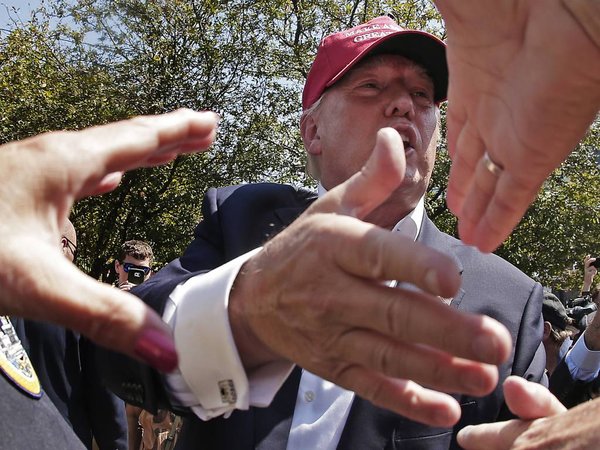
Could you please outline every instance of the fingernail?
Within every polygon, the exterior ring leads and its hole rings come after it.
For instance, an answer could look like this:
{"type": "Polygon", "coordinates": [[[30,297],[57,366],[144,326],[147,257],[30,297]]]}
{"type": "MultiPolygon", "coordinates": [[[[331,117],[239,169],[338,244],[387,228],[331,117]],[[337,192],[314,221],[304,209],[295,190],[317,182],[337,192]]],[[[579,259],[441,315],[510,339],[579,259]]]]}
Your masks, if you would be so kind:
{"type": "Polygon", "coordinates": [[[459,444],[463,444],[464,440],[468,439],[470,433],[472,429],[472,425],[469,425],[459,431],[457,437],[458,442],[459,444]]]}
{"type": "Polygon", "coordinates": [[[430,269],[426,272],[424,280],[428,290],[431,293],[438,294],[440,291],[438,275],[436,269],[430,269]]]}
{"type": "Polygon", "coordinates": [[[485,335],[481,335],[472,340],[472,349],[475,355],[480,361],[492,364],[498,363],[499,357],[498,344],[495,338],[491,336],[485,335]]]}
{"type": "Polygon", "coordinates": [[[452,408],[438,408],[435,413],[435,419],[438,426],[445,427],[450,427],[456,424],[460,418],[460,408],[456,404],[457,411],[452,408]]]}
{"type": "Polygon", "coordinates": [[[172,372],[177,366],[178,359],[174,343],[173,338],[158,330],[154,329],[146,329],[140,334],[134,347],[134,351],[137,356],[145,362],[160,371],[166,373],[172,372]]]}
{"type": "Polygon", "coordinates": [[[490,389],[493,389],[494,385],[490,384],[489,377],[486,377],[485,374],[479,373],[467,373],[462,378],[463,382],[463,386],[467,392],[476,395],[485,395],[489,393],[490,389]]]}

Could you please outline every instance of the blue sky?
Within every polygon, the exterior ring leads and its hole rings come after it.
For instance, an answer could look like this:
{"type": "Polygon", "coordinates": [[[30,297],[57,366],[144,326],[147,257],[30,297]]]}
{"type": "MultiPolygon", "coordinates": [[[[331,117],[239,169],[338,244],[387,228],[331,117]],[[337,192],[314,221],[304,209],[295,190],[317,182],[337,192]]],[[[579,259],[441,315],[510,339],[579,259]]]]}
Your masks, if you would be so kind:
{"type": "Polygon", "coordinates": [[[40,4],[40,0],[0,0],[0,28],[6,28],[11,21],[10,17],[19,18],[24,21],[28,20],[31,10],[39,6],[40,4]],[[12,9],[17,8],[17,13],[16,17],[12,9]]]}

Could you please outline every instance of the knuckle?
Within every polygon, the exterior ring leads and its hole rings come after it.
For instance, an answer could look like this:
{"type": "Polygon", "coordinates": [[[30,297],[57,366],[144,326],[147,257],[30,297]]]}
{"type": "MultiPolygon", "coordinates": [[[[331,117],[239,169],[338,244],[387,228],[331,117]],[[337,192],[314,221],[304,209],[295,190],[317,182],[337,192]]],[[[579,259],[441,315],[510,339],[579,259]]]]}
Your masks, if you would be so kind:
{"type": "Polygon", "coordinates": [[[375,380],[375,381],[366,385],[362,394],[366,399],[376,404],[381,404],[386,402],[387,398],[387,394],[386,385],[385,381],[381,380],[375,380]]]}
{"type": "Polygon", "coordinates": [[[396,353],[393,345],[388,343],[383,344],[378,346],[372,350],[371,355],[371,366],[377,370],[387,375],[396,375],[396,353]]]}
{"type": "Polygon", "coordinates": [[[365,245],[361,250],[366,264],[367,276],[373,279],[384,279],[388,262],[387,257],[388,245],[385,233],[373,233],[369,239],[369,245],[365,245]]]}
{"type": "Polygon", "coordinates": [[[410,334],[412,319],[414,312],[414,303],[408,299],[401,301],[397,298],[389,298],[387,302],[385,309],[386,326],[387,328],[386,332],[391,336],[398,340],[404,340],[408,334],[410,334]]]}

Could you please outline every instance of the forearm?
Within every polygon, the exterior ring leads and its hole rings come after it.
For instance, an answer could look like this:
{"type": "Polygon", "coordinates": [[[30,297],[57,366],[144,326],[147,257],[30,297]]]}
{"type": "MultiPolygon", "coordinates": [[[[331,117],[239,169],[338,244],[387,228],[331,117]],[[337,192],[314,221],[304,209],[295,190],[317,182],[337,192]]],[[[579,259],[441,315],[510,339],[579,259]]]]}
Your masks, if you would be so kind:
{"type": "Polygon", "coordinates": [[[593,279],[588,276],[584,276],[584,279],[582,285],[581,292],[581,296],[583,297],[590,294],[593,279]]]}
{"type": "Polygon", "coordinates": [[[600,314],[596,313],[592,322],[587,328],[584,334],[585,343],[589,350],[596,351],[600,351],[600,314]]]}

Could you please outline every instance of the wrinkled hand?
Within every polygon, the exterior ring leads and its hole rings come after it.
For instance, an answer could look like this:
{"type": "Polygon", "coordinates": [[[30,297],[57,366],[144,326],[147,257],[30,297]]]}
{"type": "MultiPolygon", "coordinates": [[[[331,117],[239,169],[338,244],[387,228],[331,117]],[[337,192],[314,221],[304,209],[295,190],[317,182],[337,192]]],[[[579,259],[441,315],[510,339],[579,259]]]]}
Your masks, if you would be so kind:
{"type": "Polygon", "coordinates": [[[448,100],[448,146],[452,161],[447,196],[448,206],[459,219],[459,233],[465,243],[475,245],[483,251],[492,251],[508,236],[535,197],[544,180],[573,150],[598,112],[600,105],[600,48],[596,46],[559,0],[536,1],[524,0],[460,0],[436,0],[437,5],[446,23],[448,38],[447,52],[450,77],[448,100]],[[481,158],[486,149],[492,160],[505,169],[498,178],[494,176],[482,165],[481,158]]]}
{"type": "Polygon", "coordinates": [[[405,165],[401,139],[394,129],[384,129],[379,132],[375,148],[365,167],[348,181],[331,190],[245,264],[236,279],[229,303],[230,320],[237,347],[247,369],[274,360],[289,360],[318,375],[354,392],[380,406],[431,425],[450,426],[458,421],[460,414],[459,404],[451,396],[427,388],[481,395],[489,393],[496,386],[498,375],[496,366],[507,358],[511,350],[511,340],[507,330],[491,318],[466,314],[445,305],[437,296],[452,297],[461,283],[458,269],[449,257],[412,240],[360,220],[385,200],[402,181],[405,165]],[[384,280],[397,280],[414,284],[425,292],[387,287],[384,280]]]}
{"type": "MultiPolygon", "coordinates": [[[[576,446],[577,438],[569,429],[572,422],[571,417],[567,417],[571,412],[565,414],[566,408],[543,386],[512,375],[503,384],[506,403],[513,414],[521,418],[508,421],[464,427],[457,436],[459,445],[466,450],[542,449],[559,448],[563,449],[586,448],[576,446]],[[568,440],[564,440],[564,436],[570,436],[568,440]],[[559,442],[563,443],[555,446],[559,442]]],[[[579,429],[589,428],[582,417],[583,423],[579,425],[579,429]]],[[[596,436],[594,443],[598,440],[596,436]]]]}
{"type": "Polygon", "coordinates": [[[0,217],[0,235],[2,242],[0,249],[0,314],[53,322],[81,332],[97,343],[141,359],[163,370],[172,370],[178,362],[170,332],[158,316],[134,296],[96,281],[81,272],[63,256],[59,247],[60,233],[74,200],[89,195],[110,191],[118,185],[123,171],[135,168],[152,166],[170,161],[180,154],[208,148],[214,139],[217,121],[215,114],[181,110],[161,116],[142,117],[76,132],[60,132],[50,133],[0,146],[0,217]]]}

